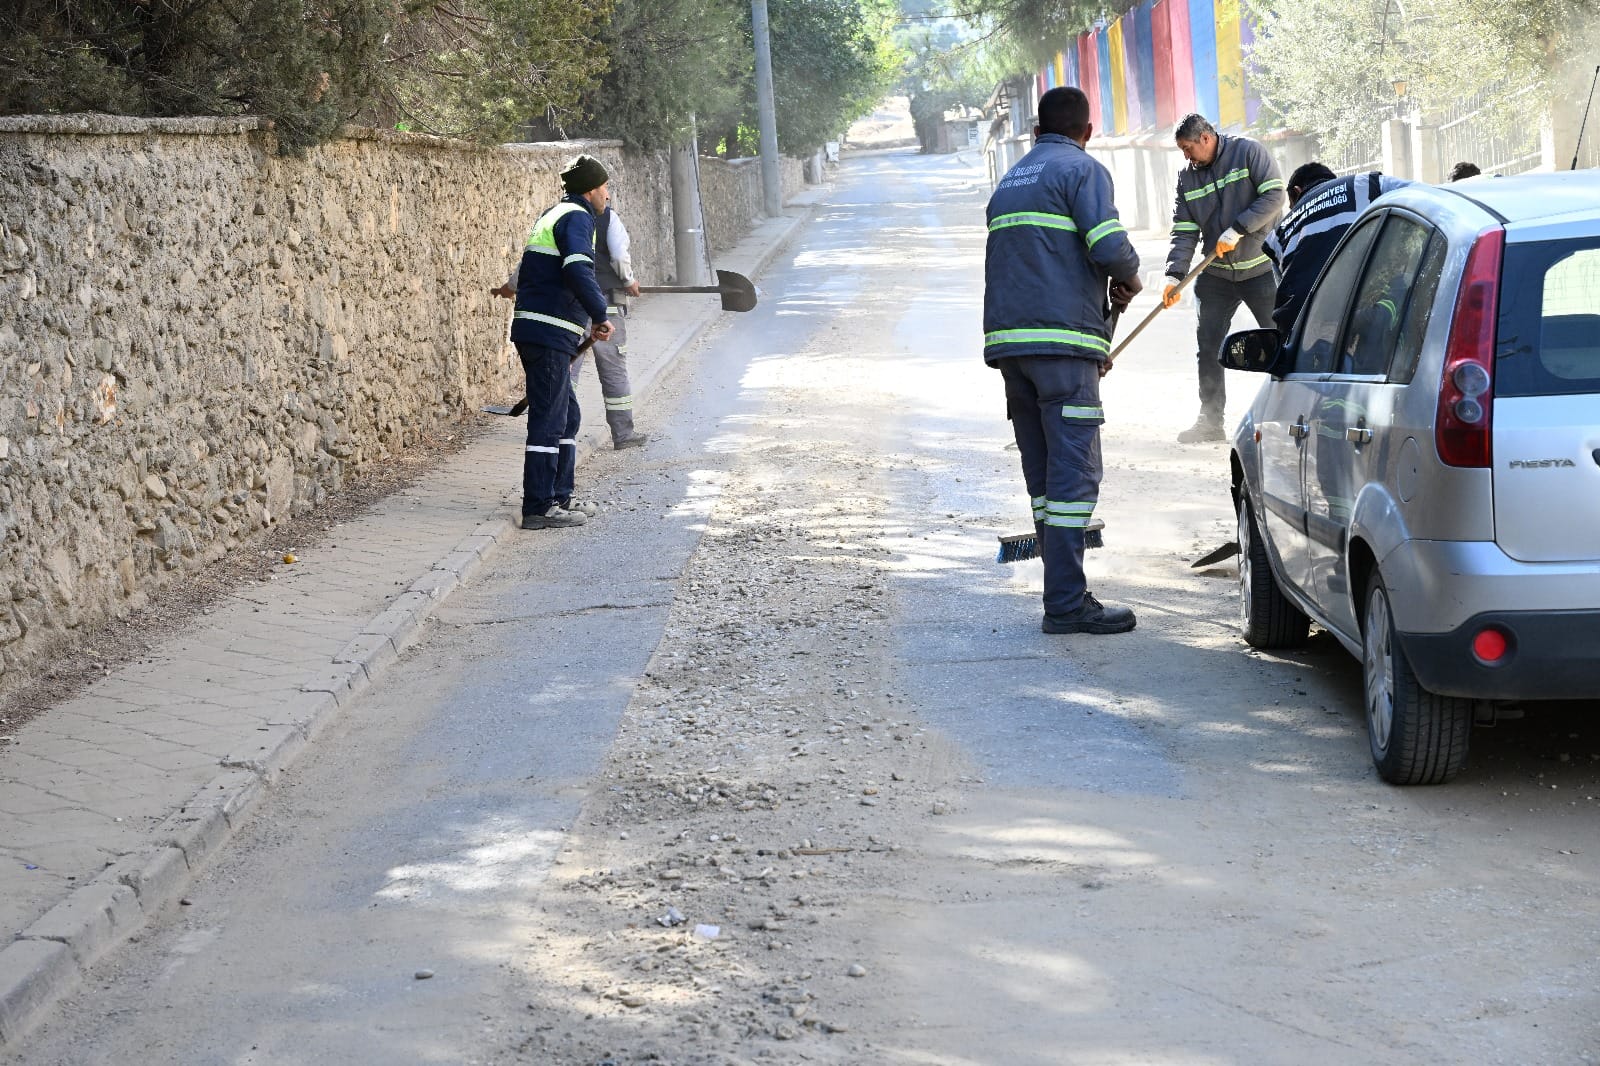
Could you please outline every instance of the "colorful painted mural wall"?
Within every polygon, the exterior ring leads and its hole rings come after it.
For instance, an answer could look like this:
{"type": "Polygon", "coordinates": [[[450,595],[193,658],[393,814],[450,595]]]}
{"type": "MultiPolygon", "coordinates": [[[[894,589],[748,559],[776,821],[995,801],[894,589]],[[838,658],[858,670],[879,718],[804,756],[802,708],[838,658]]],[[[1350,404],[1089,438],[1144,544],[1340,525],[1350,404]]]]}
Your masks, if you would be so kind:
{"type": "Polygon", "coordinates": [[[1253,29],[1238,0],[1144,0],[1104,26],[1088,30],[1062,43],[1054,58],[1036,74],[1039,92],[1061,85],[1079,85],[1088,95],[1097,130],[1103,135],[1123,135],[1144,131],[1169,130],[1185,113],[1200,112],[1220,128],[1241,127],[1254,122],[1261,104],[1244,71],[1243,58],[1254,39],[1253,29]]]}

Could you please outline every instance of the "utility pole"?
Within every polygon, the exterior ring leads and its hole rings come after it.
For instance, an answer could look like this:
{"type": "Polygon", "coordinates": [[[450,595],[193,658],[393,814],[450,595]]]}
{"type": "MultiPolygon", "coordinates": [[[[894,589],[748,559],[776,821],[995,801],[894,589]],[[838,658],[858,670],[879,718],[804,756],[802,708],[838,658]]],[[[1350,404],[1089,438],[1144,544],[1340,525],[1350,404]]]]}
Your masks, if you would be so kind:
{"type": "Polygon", "coordinates": [[[670,159],[670,169],[674,230],[675,284],[691,286],[710,284],[699,180],[697,138],[693,117],[684,140],[672,148],[670,159]]]}
{"type": "Polygon", "coordinates": [[[760,141],[760,153],[765,213],[772,218],[782,214],[782,194],[778,150],[767,0],[752,0],[753,32],[755,52],[755,67],[758,102],[760,141]]]}

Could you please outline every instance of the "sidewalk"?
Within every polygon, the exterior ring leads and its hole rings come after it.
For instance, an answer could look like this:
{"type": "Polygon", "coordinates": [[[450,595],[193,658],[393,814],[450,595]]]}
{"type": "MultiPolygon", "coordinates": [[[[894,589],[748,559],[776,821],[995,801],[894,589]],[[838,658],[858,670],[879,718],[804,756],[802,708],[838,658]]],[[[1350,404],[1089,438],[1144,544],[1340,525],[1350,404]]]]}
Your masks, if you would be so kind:
{"type": "MultiPolygon", "coordinates": [[[[420,623],[514,530],[519,508],[523,421],[508,419],[441,467],[338,529],[267,583],[243,587],[144,661],[125,666],[17,730],[0,749],[0,1047],[13,1047],[53,1001],[76,988],[86,968],[181,895],[199,869],[228,839],[284,769],[417,635],[420,623]]],[[[633,394],[645,397],[658,377],[722,315],[716,296],[656,296],[639,299],[628,323],[633,394]]],[[[763,221],[716,265],[755,277],[780,253],[827,191],[822,186],[800,194],[781,218],[763,221]]],[[[585,416],[579,458],[610,441],[594,371],[586,368],[578,389],[585,416]]],[[[645,402],[642,429],[653,429],[645,402]]]]}

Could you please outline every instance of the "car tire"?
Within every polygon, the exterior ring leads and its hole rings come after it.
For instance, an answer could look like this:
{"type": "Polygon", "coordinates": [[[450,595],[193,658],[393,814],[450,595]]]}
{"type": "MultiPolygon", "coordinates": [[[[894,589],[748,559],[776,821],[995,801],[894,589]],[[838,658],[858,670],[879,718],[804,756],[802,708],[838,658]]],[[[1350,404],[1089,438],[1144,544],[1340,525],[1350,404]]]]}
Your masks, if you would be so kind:
{"type": "Polygon", "coordinates": [[[1272,571],[1269,556],[1247,497],[1241,493],[1238,516],[1240,616],[1241,632],[1246,643],[1257,648],[1286,648],[1304,643],[1309,631],[1309,617],[1284,596],[1272,571]]]}
{"type": "Polygon", "coordinates": [[[1381,579],[1375,575],[1367,588],[1363,624],[1363,688],[1367,735],[1374,764],[1383,780],[1399,785],[1439,784],[1451,780],[1465,766],[1474,715],[1472,700],[1438,695],[1424,688],[1409,665],[1395,631],[1389,597],[1381,579]]]}

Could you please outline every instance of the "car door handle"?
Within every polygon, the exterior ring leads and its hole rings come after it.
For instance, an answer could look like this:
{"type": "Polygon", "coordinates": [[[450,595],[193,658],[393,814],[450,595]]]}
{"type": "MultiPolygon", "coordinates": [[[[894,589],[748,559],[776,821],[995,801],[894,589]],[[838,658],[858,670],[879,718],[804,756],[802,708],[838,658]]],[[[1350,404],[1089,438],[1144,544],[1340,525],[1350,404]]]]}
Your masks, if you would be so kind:
{"type": "Polygon", "coordinates": [[[1303,439],[1309,435],[1309,427],[1302,416],[1296,423],[1292,424],[1288,427],[1288,432],[1290,436],[1296,439],[1303,439]]]}
{"type": "Polygon", "coordinates": [[[1358,445],[1370,443],[1372,436],[1371,430],[1363,426],[1346,428],[1345,435],[1346,440],[1358,445]]]}

